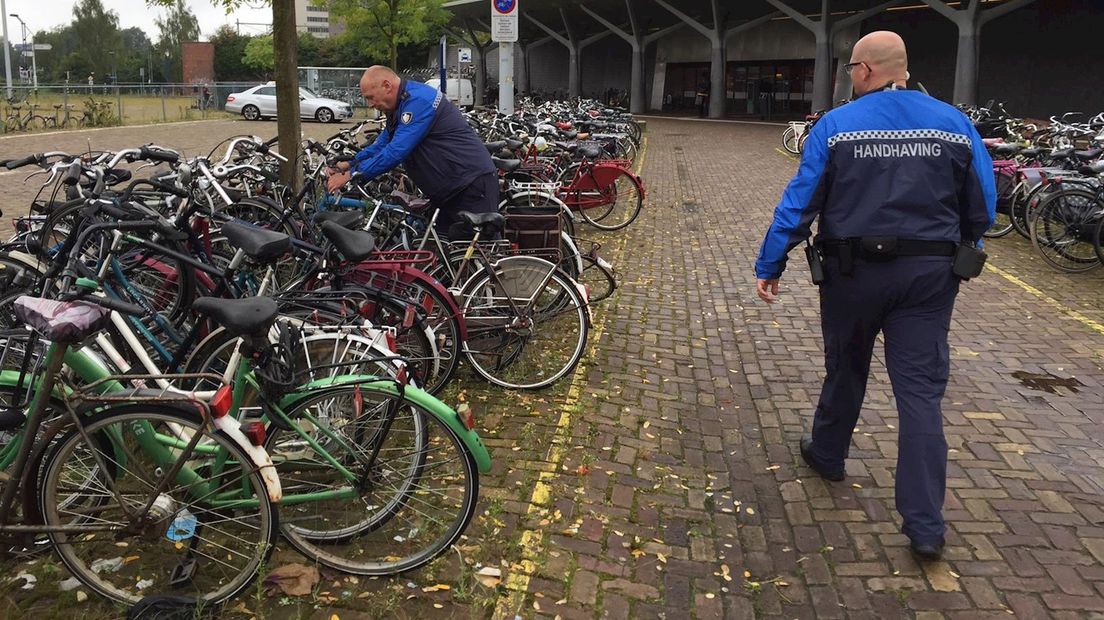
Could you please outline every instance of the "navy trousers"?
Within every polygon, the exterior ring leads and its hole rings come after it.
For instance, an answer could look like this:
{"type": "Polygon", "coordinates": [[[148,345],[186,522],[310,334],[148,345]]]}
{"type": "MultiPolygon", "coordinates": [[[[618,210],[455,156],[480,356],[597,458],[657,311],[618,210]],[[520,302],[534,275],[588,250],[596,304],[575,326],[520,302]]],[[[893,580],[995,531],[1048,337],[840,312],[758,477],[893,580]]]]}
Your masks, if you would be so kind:
{"type": "Polygon", "coordinates": [[[874,344],[879,331],[884,334],[885,359],[899,414],[899,448],[896,476],[896,506],[903,519],[903,531],[915,544],[941,544],[945,530],[942,512],[946,481],[947,445],[943,434],[941,405],[949,375],[948,331],[959,284],[947,257],[903,257],[884,262],[854,261],[852,275],[840,275],[837,259],[825,259],[827,280],[821,287],[822,330],[824,339],[826,375],[813,423],[813,457],[828,469],[842,469],[863,402],[874,344]]]}

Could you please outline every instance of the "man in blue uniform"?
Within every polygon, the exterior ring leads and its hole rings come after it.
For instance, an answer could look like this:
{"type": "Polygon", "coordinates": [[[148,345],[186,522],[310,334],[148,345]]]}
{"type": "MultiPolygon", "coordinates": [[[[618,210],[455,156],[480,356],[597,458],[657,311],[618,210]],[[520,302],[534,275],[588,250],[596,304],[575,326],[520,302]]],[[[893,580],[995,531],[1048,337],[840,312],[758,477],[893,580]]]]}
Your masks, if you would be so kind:
{"type": "Polygon", "coordinates": [[[436,89],[422,83],[401,79],[388,67],[373,66],[364,73],[360,83],[360,89],[369,106],[387,115],[387,123],[373,144],[360,151],[353,161],[338,163],[338,174],[331,175],[326,185],[331,193],[355,178],[369,180],[402,164],[406,173],[440,211],[436,225],[439,232],[454,238],[468,233],[456,214],[461,211],[480,213],[497,211],[499,199],[497,171],[486,148],[455,105],[436,89]]]}
{"type": "Polygon", "coordinates": [[[920,92],[903,89],[908,76],[905,43],[895,32],[873,32],[856,43],[848,66],[858,99],[825,115],[809,132],[799,170],[784,192],[756,261],[757,295],[767,303],[774,303],[788,252],[808,236],[814,219],[819,216],[817,245],[823,258],[824,279],[820,291],[826,374],[810,437],[801,439],[800,453],[809,466],[827,480],[842,481],[852,433],[861,410],[876,334],[885,334],[885,358],[899,413],[899,450],[896,474],[896,504],[915,555],[928,561],[941,557],[946,529],[942,514],[946,480],[947,445],[943,434],[941,404],[949,374],[948,329],[961,278],[951,270],[961,256],[979,269],[978,254],[970,251],[995,218],[995,193],[991,161],[976,130],[961,112],[920,92]]]}

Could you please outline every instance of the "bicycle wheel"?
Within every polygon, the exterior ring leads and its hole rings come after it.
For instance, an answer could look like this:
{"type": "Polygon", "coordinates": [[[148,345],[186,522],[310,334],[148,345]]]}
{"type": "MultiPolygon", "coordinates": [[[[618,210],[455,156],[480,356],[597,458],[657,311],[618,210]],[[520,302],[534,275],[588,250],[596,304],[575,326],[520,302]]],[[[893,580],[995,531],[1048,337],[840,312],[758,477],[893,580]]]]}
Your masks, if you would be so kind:
{"type": "Polygon", "coordinates": [[[1104,214],[1102,214],[1097,223],[1093,238],[1094,251],[1096,252],[1099,261],[1104,265],[1104,214]]]}
{"type": "Polygon", "coordinates": [[[793,126],[787,126],[782,135],[782,145],[785,150],[795,155],[799,154],[797,143],[797,136],[796,131],[793,126]]]}
{"type": "Polygon", "coordinates": [[[509,388],[534,389],[550,385],[569,373],[582,357],[589,329],[586,303],[576,283],[564,275],[550,262],[535,257],[507,257],[495,263],[493,275],[485,269],[476,273],[463,288],[463,308],[469,336],[465,344],[465,355],[477,373],[494,384],[509,388]]]}
{"type": "MultiPolygon", "coordinates": [[[[591,206],[587,203],[592,201],[585,195],[580,211],[587,223],[602,230],[616,230],[626,227],[638,217],[643,205],[644,194],[642,186],[634,176],[625,170],[615,171],[615,177],[611,180],[593,178],[598,175],[592,169],[590,176],[597,187],[596,196],[598,205],[591,206]]],[[[603,169],[601,173],[604,177],[610,169],[603,169]]]]}
{"type": "Polygon", "coordinates": [[[1030,223],[1033,244],[1046,263],[1057,270],[1072,273],[1088,271],[1102,265],[1094,248],[1093,237],[1104,206],[1094,192],[1084,189],[1064,189],[1049,196],[1038,206],[1034,218],[1030,223]]]}
{"type": "Polygon", "coordinates": [[[393,384],[374,382],[319,390],[286,412],[298,428],[285,431],[271,424],[266,448],[276,462],[287,501],[283,508],[282,533],[290,543],[309,558],[337,570],[362,575],[391,575],[421,566],[448,549],[464,531],[473,516],[478,494],[478,471],[472,456],[455,432],[440,419],[396,392],[393,384]],[[346,476],[331,464],[327,456],[335,460],[349,472],[346,476]]]}
{"type": "Polygon", "coordinates": [[[49,534],[60,558],[76,578],[99,594],[124,604],[133,604],[147,594],[169,591],[192,598],[204,606],[218,605],[247,588],[270,555],[278,532],[278,516],[260,474],[243,450],[220,431],[210,431],[199,416],[149,403],[123,406],[102,411],[83,422],[83,431],[74,428],[56,442],[44,460],[38,499],[47,526],[71,525],[88,527],[88,532],[49,534]],[[162,479],[179,460],[184,468],[170,482],[162,479]],[[200,435],[192,451],[184,450],[195,435],[200,435]]]}

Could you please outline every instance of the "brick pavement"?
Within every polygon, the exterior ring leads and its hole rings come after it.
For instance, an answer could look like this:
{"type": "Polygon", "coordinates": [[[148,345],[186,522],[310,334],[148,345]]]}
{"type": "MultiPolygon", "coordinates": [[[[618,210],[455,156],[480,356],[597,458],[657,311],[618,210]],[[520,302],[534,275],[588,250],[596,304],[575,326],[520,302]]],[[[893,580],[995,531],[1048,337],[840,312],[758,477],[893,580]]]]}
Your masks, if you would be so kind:
{"type": "MultiPolygon", "coordinates": [[[[995,266],[1048,297],[1044,300],[994,271],[964,287],[952,327],[952,377],[945,408],[951,459],[947,512],[950,529],[946,562],[921,568],[910,558],[893,505],[893,472],[896,454],[895,410],[879,352],[845,483],[825,483],[800,464],[795,441],[808,427],[823,371],[816,296],[798,256],[783,282],[783,301],[768,309],[754,295],[751,266],[770,213],[796,164],[775,150],[781,128],[651,119],[644,176],[650,191],[641,220],[606,244],[626,278],[618,297],[598,308],[597,343],[573,382],[536,395],[509,395],[464,381],[496,465],[483,482],[480,516],[454,555],[402,580],[362,583],[374,593],[363,613],[338,604],[340,618],[448,613],[455,617],[784,618],[1104,618],[1104,451],[1102,447],[1104,335],[1092,329],[1104,321],[1101,274],[1066,276],[1050,272],[1021,240],[1012,237],[988,243],[995,266]],[[460,593],[465,578],[459,555],[467,564],[503,562],[507,590],[460,593]],[[452,597],[410,602],[411,585],[442,581],[453,583],[452,597]],[[452,604],[442,612],[428,611],[438,601],[452,604]]],[[[115,148],[152,141],[198,152],[230,134],[271,132],[275,124],[247,124],[240,121],[111,130],[92,134],[95,147],[115,148]]],[[[84,134],[0,139],[0,159],[51,148],[82,149],[84,134]]],[[[3,180],[6,208],[27,202],[14,176],[3,180]]],[[[332,134],[332,128],[306,124],[310,134],[332,134]]],[[[314,600],[305,611],[330,617],[314,600]]]]}
{"type": "MultiPolygon", "coordinates": [[[[1104,390],[1104,336],[993,271],[963,287],[952,326],[952,377],[944,406],[951,455],[946,512],[950,528],[945,562],[920,567],[910,556],[892,500],[896,450],[895,406],[879,350],[844,483],[826,483],[801,464],[796,441],[807,428],[823,374],[817,296],[797,256],[783,280],[782,302],[770,308],[756,300],[751,266],[775,202],[796,165],[775,151],[778,128],[651,119],[645,176],[650,194],[643,218],[629,230],[618,264],[628,275],[586,375],[568,432],[552,451],[558,475],[549,475],[550,501],[531,520],[527,594],[498,607],[499,615],[586,617],[987,618],[1104,617],[1104,390]],[[1077,380],[1051,394],[1021,372],[1077,380]]],[[[1011,237],[988,244],[996,265],[1099,323],[1102,277],[1054,275],[1032,258],[1030,247],[1011,237]]]]}

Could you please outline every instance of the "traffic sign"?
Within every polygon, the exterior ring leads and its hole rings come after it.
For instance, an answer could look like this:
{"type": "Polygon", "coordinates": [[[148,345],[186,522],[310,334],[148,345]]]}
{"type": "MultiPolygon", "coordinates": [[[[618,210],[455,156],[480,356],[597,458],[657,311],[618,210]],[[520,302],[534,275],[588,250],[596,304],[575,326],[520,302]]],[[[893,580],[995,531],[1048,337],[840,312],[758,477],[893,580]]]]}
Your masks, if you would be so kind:
{"type": "Polygon", "coordinates": [[[466,48],[462,47],[458,49],[458,63],[470,63],[472,60],[472,55],[471,48],[466,48]]]}
{"type": "Polygon", "coordinates": [[[52,44],[34,44],[33,49],[37,51],[45,51],[52,50],[52,44]]]}
{"type": "Polygon", "coordinates": [[[493,42],[516,42],[518,38],[518,0],[491,0],[491,37],[493,42]]]}
{"type": "Polygon", "coordinates": [[[35,55],[34,51],[29,50],[25,50],[21,52],[24,57],[34,57],[35,55]]]}

